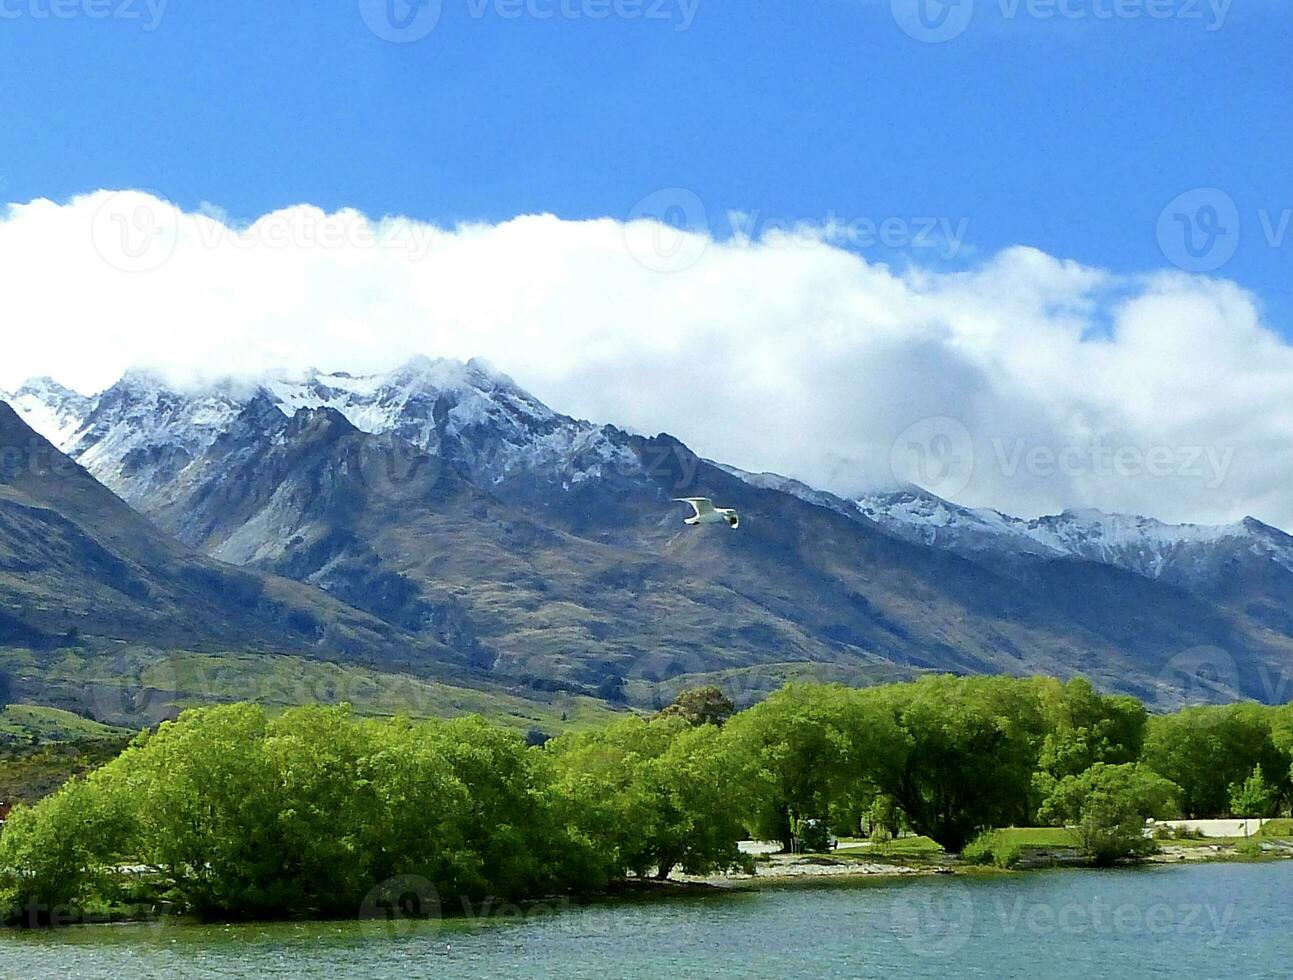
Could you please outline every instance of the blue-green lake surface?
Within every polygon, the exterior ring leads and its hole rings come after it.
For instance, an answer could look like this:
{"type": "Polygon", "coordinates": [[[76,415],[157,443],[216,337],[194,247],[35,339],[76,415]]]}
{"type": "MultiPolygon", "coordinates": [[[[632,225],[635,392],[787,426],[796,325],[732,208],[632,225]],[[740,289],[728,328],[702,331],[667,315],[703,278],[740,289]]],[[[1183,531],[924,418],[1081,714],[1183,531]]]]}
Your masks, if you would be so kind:
{"type": "Polygon", "coordinates": [[[1154,868],[1124,871],[1058,871],[982,877],[959,876],[762,886],[749,891],[657,900],[474,909],[475,916],[416,923],[308,923],[214,926],[163,923],[111,926],[75,926],[52,931],[0,932],[0,976],[7,978],[315,978],[484,977],[659,978],[682,977],[1059,977],[1283,978],[1293,976],[1293,862],[1154,868]]]}

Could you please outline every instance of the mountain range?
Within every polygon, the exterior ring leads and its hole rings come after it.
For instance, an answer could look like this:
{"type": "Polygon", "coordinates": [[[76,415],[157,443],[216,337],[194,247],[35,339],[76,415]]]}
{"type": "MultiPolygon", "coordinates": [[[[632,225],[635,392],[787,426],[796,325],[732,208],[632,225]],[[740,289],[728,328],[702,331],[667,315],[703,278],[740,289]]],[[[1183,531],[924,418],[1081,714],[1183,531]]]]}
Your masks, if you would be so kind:
{"type": "Polygon", "coordinates": [[[55,646],[70,634],[200,649],[255,648],[308,656],[335,656],[520,692],[562,690],[644,705],[680,684],[713,679],[747,702],[788,676],[815,676],[859,683],[929,671],[1085,674],[1099,684],[1167,707],[1185,700],[1282,699],[1293,656],[1293,537],[1250,518],[1222,527],[1165,524],[1146,518],[1077,510],[1031,520],[956,505],[913,486],[846,499],[772,474],[752,474],[698,457],[671,435],[649,437],[561,415],[482,362],[417,359],[386,375],[304,372],[184,388],[138,370],[92,398],[39,378],[0,398],[0,446],[32,446],[0,489],[0,646],[55,646]],[[707,496],[741,511],[741,527],[684,528],[682,496],[707,496]],[[60,461],[58,478],[33,478],[32,454],[60,461]],[[148,588],[121,592],[122,568],[136,569],[148,588]]]}

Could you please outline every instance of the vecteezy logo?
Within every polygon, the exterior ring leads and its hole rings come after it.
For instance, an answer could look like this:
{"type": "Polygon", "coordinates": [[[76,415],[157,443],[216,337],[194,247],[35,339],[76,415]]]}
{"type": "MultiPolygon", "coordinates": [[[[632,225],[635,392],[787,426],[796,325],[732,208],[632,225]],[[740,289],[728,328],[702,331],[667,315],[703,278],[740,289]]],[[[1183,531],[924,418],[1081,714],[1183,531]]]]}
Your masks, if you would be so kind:
{"type": "Polygon", "coordinates": [[[1228,262],[1237,250],[1240,234],[1240,216],[1234,200],[1224,191],[1214,188],[1197,188],[1172,199],[1160,214],[1157,226],[1157,236],[1161,251],[1168,260],[1185,271],[1198,273],[1214,271],[1228,262]]]}
{"type": "Polygon", "coordinates": [[[891,473],[897,482],[915,484],[941,496],[954,497],[969,485],[974,469],[974,446],[970,431],[959,420],[945,416],[936,416],[921,420],[907,427],[892,444],[890,456],[891,473]]]}
{"type": "Polygon", "coordinates": [[[174,251],[178,240],[177,212],[172,206],[146,191],[118,191],[107,196],[92,219],[91,236],[96,251],[107,263],[124,272],[146,272],[155,270],[165,263],[174,251]]]}
{"type": "MultiPolygon", "coordinates": [[[[179,696],[180,684],[174,664],[168,660],[150,658],[132,651],[107,658],[98,663],[105,679],[94,680],[88,687],[94,716],[97,720],[136,729],[146,728],[175,717],[178,713],[175,703],[179,696]]],[[[189,696],[207,694],[205,679],[199,674],[185,687],[189,696]]]]}
{"type": "Polygon", "coordinates": [[[1157,675],[1158,687],[1168,695],[1168,700],[1186,705],[1236,700],[1240,695],[1240,680],[1238,667],[1233,657],[1221,647],[1202,645],[1178,653],[1167,661],[1157,675]]]}
{"type": "Polygon", "coordinates": [[[690,268],[700,260],[709,245],[709,231],[706,210],[702,201],[694,192],[681,188],[665,188],[646,196],[633,207],[624,226],[624,238],[629,251],[642,265],[656,272],[678,272],[690,268]]]}
{"type": "Polygon", "coordinates": [[[688,685],[683,681],[690,675],[703,674],[707,669],[705,663],[696,655],[690,652],[670,653],[656,651],[646,654],[637,660],[624,677],[627,682],[645,682],[648,692],[645,696],[655,710],[660,710],[669,705],[680,691],[688,685]]]}
{"type": "Polygon", "coordinates": [[[406,936],[414,932],[433,932],[439,928],[441,913],[441,902],[438,890],[428,879],[414,875],[400,875],[382,882],[369,891],[359,910],[362,930],[372,939],[386,939],[406,936]]]}
{"type": "Polygon", "coordinates": [[[425,38],[436,28],[442,13],[442,0],[359,0],[359,7],[362,18],[369,29],[377,38],[396,43],[411,43],[425,38]]]}
{"type": "Polygon", "coordinates": [[[893,930],[908,949],[920,957],[943,958],[957,953],[970,939],[975,917],[974,901],[969,889],[961,882],[947,881],[936,884],[909,885],[891,906],[891,923],[893,930]]]}
{"type": "Polygon", "coordinates": [[[973,16],[974,0],[891,0],[891,10],[895,21],[902,30],[915,40],[927,43],[940,43],[953,39],[965,31],[973,16]]]}

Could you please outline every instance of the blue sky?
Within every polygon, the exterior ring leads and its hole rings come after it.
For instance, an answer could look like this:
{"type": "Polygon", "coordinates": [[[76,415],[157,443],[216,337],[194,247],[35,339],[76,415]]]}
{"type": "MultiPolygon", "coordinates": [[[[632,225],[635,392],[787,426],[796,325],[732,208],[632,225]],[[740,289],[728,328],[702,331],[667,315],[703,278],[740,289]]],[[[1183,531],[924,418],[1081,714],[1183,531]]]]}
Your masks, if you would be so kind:
{"type": "MultiPolygon", "coordinates": [[[[363,0],[311,4],[137,0],[5,0],[0,25],[0,197],[12,202],[120,187],[150,188],[188,209],[208,201],[243,219],[298,202],[409,216],[442,224],[547,211],[565,218],[630,215],[644,195],[673,186],[696,194],[716,235],[727,234],[729,209],[752,214],[756,231],[781,221],[849,222],[938,217],[964,229],[965,247],[955,252],[858,244],[869,258],[957,267],[1017,243],[1121,273],[1170,267],[1158,229],[1165,204],[1198,187],[1218,188],[1232,201],[1240,225],[1231,257],[1213,271],[1258,295],[1271,327],[1293,337],[1293,232],[1278,233],[1293,196],[1293,11],[1285,0],[1240,0],[1220,11],[1215,0],[1032,0],[967,0],[945,11],[960,34],[939,44],[918,40],[900,27],[916,0],[829,0],[799,4],[761,0],[643,0],[640,17],[618,16],[608,0],[440,0],[439,19],[425,37],[398,43],[378,37],[385,8],[363,0]]],[[[426,26],[433,7],[410,12],[414,31],[426,26]]]]}

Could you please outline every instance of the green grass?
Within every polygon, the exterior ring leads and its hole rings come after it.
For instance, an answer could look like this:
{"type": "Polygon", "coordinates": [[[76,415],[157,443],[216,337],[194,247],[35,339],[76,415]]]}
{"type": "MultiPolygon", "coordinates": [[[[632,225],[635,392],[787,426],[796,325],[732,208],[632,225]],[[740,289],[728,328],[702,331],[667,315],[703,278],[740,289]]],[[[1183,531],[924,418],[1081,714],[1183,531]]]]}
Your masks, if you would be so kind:
{"type": "Polygon", "coordinates": [[[1004,841],[1019,847],[1053,848],[1060,847],[1079,847],[1080,843],[1072,830],[1058,827],[1008,827],[994,831],[1004,841]]]}
{"type": "Polygon", "coordinates": [[[1293,838],[1293,818],[1275,818],[1264,823],[1260,831],[1261,836],[1268,837],[1293,838]]]}
{"type": "Polygon", "coordinates": [[[938,843],[927,837],[921,836],[910,836],[897,838],[885,843],[857,849],[854,853],[863,853],[889,857],[925,857],[943,853],[944,849],[938,843]]]}
{"type": "Polygon", "coordinates": [[[417,719],[478,714],[496,723],[524,732],[534,728],[549,734],[599,727],[623,714],[594,698],[562,692],[516,691],[459,686],[406,673],[392,673],[361,665],[274,654],[166,652],[133,647],[94,653],[66,650],[45,654],[0,649],[0,667],[16,680],[15,688],[41,692],[41,699],[132,729],[144,728],[189,706],[233,701],[252,701],[274,709],[312,703],[350,703],[359,715],[379,717],[404,714],[417,719]]]}
{"type": "Polygon", "coordinates": [[[38,705],[10,704],[0,711],[0,801],[15,803],[33,803],[57,789],[70,777],[97,767],[117,755],[132,736],[132,732],[102,724],[61,709],[38,705]]]}
{"type": "Polygon", "coordinates": [[[58,743],[113,738],[128,734],[127,730],[103,724],[62,709],[38,705],[10,704],[0,711],[0,743],[58,743]]]}
{"type": "Polygon", "coordinates": [[[1076,851],[1081,845],[1075,834],[1066,828],[1044,827],[1009,827],[986,831],[967,844],[961,853],[962,860],[973,865],[994,865],[1000,868],[1013,868],[1022,864],[1045,856],[1035,853],[1039,851],[1076,851]]]}
{"type": "Polygon", "coordinates": [[[913,680],[923,672],[917,669],[886,665],[830,664],[817,662],[796,661],[780,663],[762,664],[704,672],[693,672],[666,680],[652,680],[641,678],[629,678],[626,683],[626,691],[632,704],[664,706],[683,690],[712,684],[720,687],[741,708],[749,707],[790,682],[817,683],[841,683],[851,687],[860,687],[913,680]]]}
{"type": "Polygon", "coordinates": [[[520,730],[536,728],[552,733],[601,726],[617,715],[596,699],[563,693],[550,695],[545,702],[511,694],[450,685],[405,674],[385,673],[364,667],[303,659],[298,657],[233,654],[214,656],[192,654],[169,657],[141,675],[148,686],[183,692],[179,702],[185,707],[209,701],[253,701],[275,708],[310,703],[351,703],[358,714],[377,717],[405,714],[413,718],[450,717],[478,714],[500,724],[520,730]]]}

